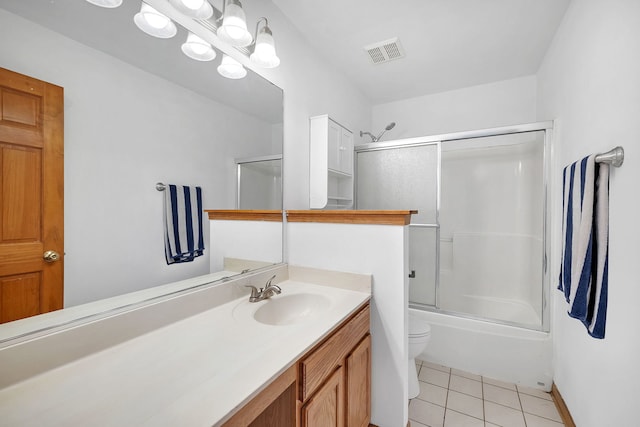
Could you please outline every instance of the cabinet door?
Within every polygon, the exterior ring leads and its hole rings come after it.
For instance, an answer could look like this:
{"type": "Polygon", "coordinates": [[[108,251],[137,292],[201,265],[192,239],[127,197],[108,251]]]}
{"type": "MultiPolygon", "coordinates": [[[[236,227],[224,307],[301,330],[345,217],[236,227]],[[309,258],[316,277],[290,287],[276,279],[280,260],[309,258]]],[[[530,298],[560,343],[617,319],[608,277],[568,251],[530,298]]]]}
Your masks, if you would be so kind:
{"type": "Polygon", "coordinates": [[[344,381],[344,368],[340,366],[332,375],[322,387],[317,392],[314,396],[310,398],[302,408],[301,419],[301,427],[344,427],[344,412],[345,404],[344,381]]]}
{"type": "Polygon", "coordinates": [[[341,136],[342,130],[341,126],[330,120],[328,122],[328,168],[335,170],[340,170],[340,154],[341,136]]]}
{"type": "Polygon", "coordinates": [[[347,388],[346,394],[347,394],[346,408],[347,416],[347,427],[366,427],[369,425],[371,409],[370,393],[371,387],[371,341],[370,336],[366,336],[347,358],[346,364],[347,376],[346,384],[347,388]]]}
{"type": "Polygon", "coordinates": [[[353,171],[353,134],[349,131],[341,127],[341,134],[339,150],[340,171],[346,174],[352,175],[353,171]]]}

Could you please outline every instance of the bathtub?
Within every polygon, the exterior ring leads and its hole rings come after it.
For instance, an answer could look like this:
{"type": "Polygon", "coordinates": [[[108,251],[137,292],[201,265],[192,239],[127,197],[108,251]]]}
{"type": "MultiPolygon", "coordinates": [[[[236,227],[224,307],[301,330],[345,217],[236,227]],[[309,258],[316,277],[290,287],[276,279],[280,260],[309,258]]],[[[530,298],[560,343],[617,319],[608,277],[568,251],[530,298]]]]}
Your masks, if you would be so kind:
{"type": "Polygon", "coordinates": [[[503,381],[540,389],[547,391],[551,390],[553,374],[552,367],[552,341],[549,333],[460,317],[452,315],[410,308],[409,313],[426,320],[431,326],[431,339],[426,350],[420,355],[418,359],[443,365],[503,381]]]}

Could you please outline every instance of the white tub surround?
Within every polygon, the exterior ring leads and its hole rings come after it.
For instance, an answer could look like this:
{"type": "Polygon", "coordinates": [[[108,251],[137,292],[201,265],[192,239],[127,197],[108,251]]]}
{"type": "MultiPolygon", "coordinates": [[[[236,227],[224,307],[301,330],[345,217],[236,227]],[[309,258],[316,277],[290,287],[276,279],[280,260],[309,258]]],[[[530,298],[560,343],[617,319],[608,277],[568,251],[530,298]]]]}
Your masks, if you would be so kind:
{"type": "Polygon", "coordinates": [[[347,276],[346,287],[361,289],[356,291],[335,286],[323,286],[289,279],[278,282],[283,294],[272,298],[303,293],[319,293],[331,302],[327,310],[301,323],[271,326],[256,322],[249,315],[266,302],[249,305],[246,284],[263,285],[264,276],[278,273],[276,280],[287,275],[286,266],[272,269],[219,284],[127,313],[104,319],[0,350],[1,377],[17,368],[23,374],[0,390],[0,418],[5,426],[133,425],[142,426],[208,426],[221,424],[248,402],[340,323],[364,305],[371,297],[366,284],[371,278],[347,276]],[[170,318],[175,309],[182,307],[183,311],[203,300],[208,301],[209,308],[189,317],[170,322],[163,327],[151,326],[146,334],[135,337],[126,336],[126,326],[151,323],[158,318],[170,318]],[[74,353],[56,368],[35,376],[35,370],[24,369],[22,365],[37,364],[38,360],[14,351],[21,346],[29,346],[53,357],[69,352],[74,353]],[[82,339],[90,348],[91,340],[98,341],[110,335],[111,346],[100,351],[83,354],[73,349],[77,339],[82,339]],[[47,350],[37,343],[46,340],[47,350]]]}
{"type": "Polygon", "coordinates": [[[210,221],[210,271],[230,270],[240,272],[246,269],[252,269],[283,262],[282,238],[283,233],[282,220],[283,215],[281,210],[206,210],[210,221]]]}
{"type": "Polygon", "coordinates": [[[456,316],[421,310],[409,309],[411,314],[427,321],[431,327],[431,342],[418,359],[436,363],[507,382],[550,391],[553,378],[552,355],[552,339],[549,333],[456,316]]]}
{"type": "Polygon", "coordinates": [[[372,339],[372,367],[371,424],[385,427],[406,426],[408,419],[408,320],[407,316],[408,296],[408,232],[407,227],[412,211],[287,211],[287,238],[289,262],[294,265],[324,269],[338,270],[372,275],[371,333],[372,339]]]}

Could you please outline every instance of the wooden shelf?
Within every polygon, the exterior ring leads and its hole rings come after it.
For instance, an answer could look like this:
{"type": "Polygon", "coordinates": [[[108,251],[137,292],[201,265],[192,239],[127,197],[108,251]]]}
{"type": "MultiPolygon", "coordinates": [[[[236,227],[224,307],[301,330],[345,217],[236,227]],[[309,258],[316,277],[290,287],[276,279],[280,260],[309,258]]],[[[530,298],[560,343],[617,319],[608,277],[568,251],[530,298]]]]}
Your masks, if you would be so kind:
{"type": "Polygon", "coordinates": [[[282,222],[282,210],[204,210],[208,214],[209,220],[233,220],[256,221],[263,221],[282,222]]]}
{"type": "Polygon", "coordinates": [[[354,176],[351,174],[339,171],[332,169],[328,169],[328,172],[329,176],[334,176],[338,178],[341,178],[350,179],[354,176]]]}
{"type": "Polygon", "coordinates": [[[418,210],[390,210],[386,211],[374,210],[287,210],[287,222],[306,222],[329,223],[366,224],[389,225],[409,225],[412,214],[416,214],[418,210]]]}

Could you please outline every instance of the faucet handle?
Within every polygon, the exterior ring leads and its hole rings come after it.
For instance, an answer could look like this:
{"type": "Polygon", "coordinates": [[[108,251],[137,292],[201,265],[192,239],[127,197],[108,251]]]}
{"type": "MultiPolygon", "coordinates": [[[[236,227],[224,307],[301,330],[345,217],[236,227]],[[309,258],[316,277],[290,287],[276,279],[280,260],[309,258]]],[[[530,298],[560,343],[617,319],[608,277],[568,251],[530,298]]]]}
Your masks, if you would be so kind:
{"type": "Polygon", "coordinates": [[[267,282],[264,289],[265,289],[265,292],[268,289],[273,290],[276,294],[280,294],[282,290],[281,289],[278,285],[272,284],[273,279],[277,276],[275,275],[273,275],[267,282]]]}
{"type": "MultiPolygon", "coordinates": [[[[268,280],[265,286],[265,289],[270,287],[272,286],[272,280],[276,278],[276,275],[274,275],[269,279],[268,280]]],[[[277,286],[275,285],[273,285],[273,286],[277,286]]]]}
{"type": "Polygon", "coordinates": [[[258,296],[261,291],[262,290],[258,290],[255,286],[249,285],[245,285],[245,287],[250,288],[251,288],[251,298],[254,298],[258,296]]]}

